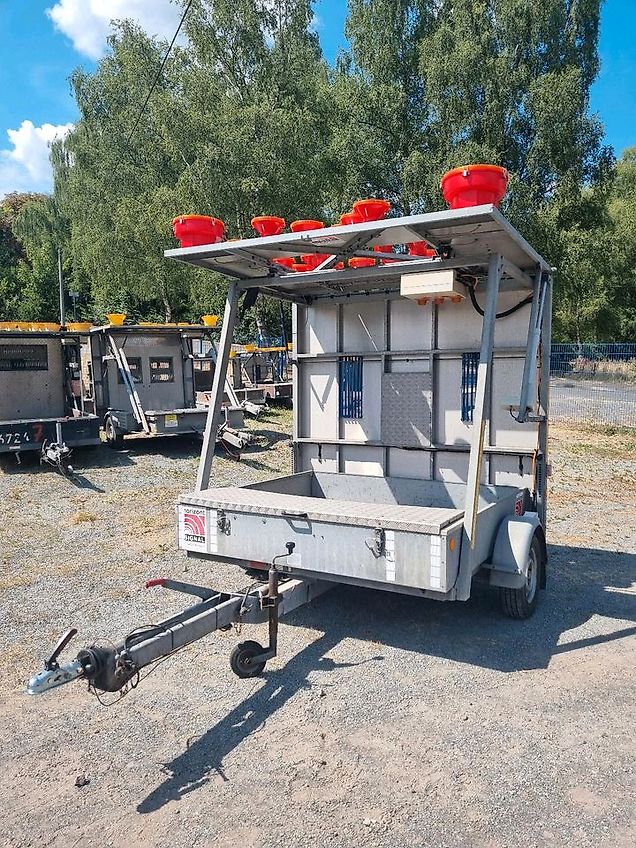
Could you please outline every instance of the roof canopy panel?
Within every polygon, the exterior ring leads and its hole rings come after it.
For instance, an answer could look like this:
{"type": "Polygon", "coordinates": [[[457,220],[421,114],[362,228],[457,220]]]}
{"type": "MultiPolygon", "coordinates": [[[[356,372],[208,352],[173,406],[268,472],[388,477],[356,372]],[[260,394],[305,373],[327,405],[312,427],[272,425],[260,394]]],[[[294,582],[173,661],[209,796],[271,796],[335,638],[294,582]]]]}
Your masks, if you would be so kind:
{"type": "Polygon", "coordinates": [[[271,294],[293,299],[299,299],[396,287],[403,273],[427,266],[486,268],[490,254],[502,255],[512,269],[533,274],[539,269],[549,271],[550,266],[493,205],[487,205],[418,215],[260,238],[256,238],[164,251],[166,257],[197,267],[205,268],[242,281],[244,286],[257,285],[271,294]],[[375,246],[402,244],[424,240],[436,248],[446,259],[423,259],[404,255],[404,260],[370,268],[335,270],[331,267],[341,259],[356,256],[380,256],[372,252],[375,246]],[[273,263],[276,258],[297,256],[310,253],[333,254],[319,269],[302,273],[290,272],[273,263]]]}

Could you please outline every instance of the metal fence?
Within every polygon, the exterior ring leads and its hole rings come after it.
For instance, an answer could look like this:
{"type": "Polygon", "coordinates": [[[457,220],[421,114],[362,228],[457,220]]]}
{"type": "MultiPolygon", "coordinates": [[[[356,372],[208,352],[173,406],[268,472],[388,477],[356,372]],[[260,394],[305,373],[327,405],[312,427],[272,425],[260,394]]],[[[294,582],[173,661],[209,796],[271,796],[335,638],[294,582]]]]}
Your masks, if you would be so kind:
{"type": "Polygon", "coordinates": [[[554,420],[582,421],[610,425],[636,427],[636,343],[600,343],[596,344],[552,344],[551,349],[550,364],[551,384],[550,417],[554,420]]]}

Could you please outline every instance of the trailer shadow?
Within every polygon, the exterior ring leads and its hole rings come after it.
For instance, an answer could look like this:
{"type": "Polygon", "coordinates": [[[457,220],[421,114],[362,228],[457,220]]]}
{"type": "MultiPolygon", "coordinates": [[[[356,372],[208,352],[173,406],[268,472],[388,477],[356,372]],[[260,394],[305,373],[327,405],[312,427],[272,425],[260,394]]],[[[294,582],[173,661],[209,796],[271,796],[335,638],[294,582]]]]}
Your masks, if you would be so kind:
{"type": "Polygon", "coordinates": [[[131,463],[136,455],[163,455],[172,459],[190,459],[199,458],[201,451],[201,438],[196,434],[181,434],[177,435],[139,436],[127,436],[123,442],[123,448],[118,450],[107,449],[115,455],[129,455],[131,463]]]}
{"type": "Polygon", "coordinates": [[[297,653],[282,669],[264,674],[265,683],[245,699],[172,761],[164,766],[162,770],[170,776],[137,805],[137,812],[144,814],[158,810],[170,801],[176,801],[206,784],[214,772],[226,780],[223,770],[223,759],[252,734],[260,730],[268,719],[298,692],[314,685],[307,679],[311,671],[329,671],[348,668],[368,662],[381,661],[385,657],[377,656],[361,662],[338,662],[323,656],[341,640],[343,634],[328,631],[297,653]]]}
{"type": "Polygon", "coordinates": [[[289,443],[291,452],[291,439],[288,433],[277,430],[263,429],[258,427],[250,428],[250,434],[255,436],[259,440],[253,445],[248,446],[245,453],[249,454],[258,453],[264,451],[280,442],[286,441],[289,443]]]}
{"type": "MultiPolygon", "coordinates": [[[[478,585],[470,602],[445,604],[413,597],[341,585],[285,618],[285,625],[315,628],[329,624],[322,635],[291,658],[283,669],[264,674],[265,682],[164,768],[169,777],[137,805],[138,813],[149,813],[205,785],[214,772],[223,776],[223,759],[268,720],[296,693],[312,686],[309,676],[312,672],[342,669],[359,663],[338,663],[324,655],[345,638],[373,641],[383,647],[424,654],[505,673],[548,668],[552,656],[635,635],[636,623],[636,596],[632,587],[636,574],[636,555],[592,549],[550,546],[551,569],[548,587],[534,616],[526,621],[511,621],[500,612],[497,593],[478,585]],[[601,633],[596,625],[594,635],[567,634],[584,626],[594,615],[610,620],[601,633]]],[[[386,659],[376,656],[366,662],[386,659]]]]}
{"type": "Polygon", "coordinates": [[[106,468],[129,467],[135,463],[126,451],[114,451],[103,443],[97,446],[73,448],[72,463],[77,472],[81,474],[84,471],[89,471],[96,468],[106,468]]]}
{"type": "Polygon", "coordinates": [[[547,590],[541,594],[539,607],[529,620],[517,621],[506,618],[500,609],[499,594],[484,583],[475,582],[471,599],[466,603],[440,603],[408,596],[390,595],[372,590],[359,590],[349,587],[341,591],[339,615],[347,622],[347,630],[358,638],[372,638],[382,644],[507,673],[547,668],[553,656],[636,634],[636,594],[632,586],[636,578],[636,555],[631,553],[549,545],[549,565],[547,590]],[[594,615],[609,620],[603,632],[588,636],[571,633],[587,624],[594,615]],[[628,626],[616,626],[615,622],[630,622],[628,626]]]}
{"type": "Polygon", "coordinates": [[[201,449],[200,439],[189,435],[179,435],[153,438],[141,437],[137,438],[131,437],[125,438],[122,449],[114,449],[103,443],[99,446],[75,448],[73,454],[73,462],[79,471],[97,468],[109,468],[128,467],[136,465],[136,458],[140,456],[153,455],[162,455],[172,460],[189,459],[194,459],[199,457],[201,449]]]}

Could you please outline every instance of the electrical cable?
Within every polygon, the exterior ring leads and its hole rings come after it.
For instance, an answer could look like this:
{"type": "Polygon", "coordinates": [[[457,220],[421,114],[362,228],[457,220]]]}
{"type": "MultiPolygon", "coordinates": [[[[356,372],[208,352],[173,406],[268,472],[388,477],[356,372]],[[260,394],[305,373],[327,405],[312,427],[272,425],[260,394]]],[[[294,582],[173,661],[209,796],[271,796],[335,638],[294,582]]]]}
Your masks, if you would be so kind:
{"type": "Polygon", "coordinates": [[[127,139],[127,146],[131,141],[151,96],[160,78],[166,63],[190,8],[192,4],[192,0],[188,0],[188,2],[172,39],[146,97],[132,129],[127,139]]]}
{"type": "MultiPolygon", "coordinates": [[[[468,290],[470,300],[474,309],[480,316],[484,317],[484,311],[478,304],[475,293],[475,288],[477,283],[477,279],[471,275],[464,274],[459,276],[459,280],[463,283],[468,290]],[[466,281],[465,276],[470,276],[474,282],[472,283],[466,281]]],[[[532,295],[530,295],[511,307],[495,315],[496,319],[504,318],[513,314],[532,301],[532,295]]]]}
{"type": "MultiPolygon", "coordinates": [[[[141,669],[135,668],[134,676],[123,685],[120,690],[116,693],[117,697],[109,701],[103,700],[104,691],[98,690],[89,679],[88,686],[88,691],[95,696],[101,705],[107,707],[113,706],[125,697],[131,690],[135,688],[152,673],[156,670],[157,666],[188,646],[184,645],[174,648],[174,634],[164,625],[147,624],[137,627],[123,638],[124,651],[135,645],[130,640],[149,638],[162,632],[171,634],[172,640],[172,646],[169,652],[162,657],[159,657],[141,668],[148,668],[145,674],[141,674],[141,669]]],[[[112,648],[116,650],[114,643],[109,639],[103,639],[110,643],[112,648]]]]}

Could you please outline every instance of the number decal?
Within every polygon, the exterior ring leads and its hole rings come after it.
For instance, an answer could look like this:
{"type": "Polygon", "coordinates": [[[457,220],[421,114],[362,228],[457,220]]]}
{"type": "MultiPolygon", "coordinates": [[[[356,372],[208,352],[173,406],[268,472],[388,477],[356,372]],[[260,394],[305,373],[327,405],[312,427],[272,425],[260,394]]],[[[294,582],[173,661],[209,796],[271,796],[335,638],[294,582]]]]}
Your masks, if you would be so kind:
{"type": "Polygon", "coordinates": [[[33,427],[34,441],[39,442],[43,441],[43,423],[36,423],[32,425],[33,427]]]}
{"type": "Polygon", "coordinates": [[[31,441],[31,439],[27,431],[21,432],[8,432],[0,433],[0,445],[9,445],[18,446],[31,441]]]}

